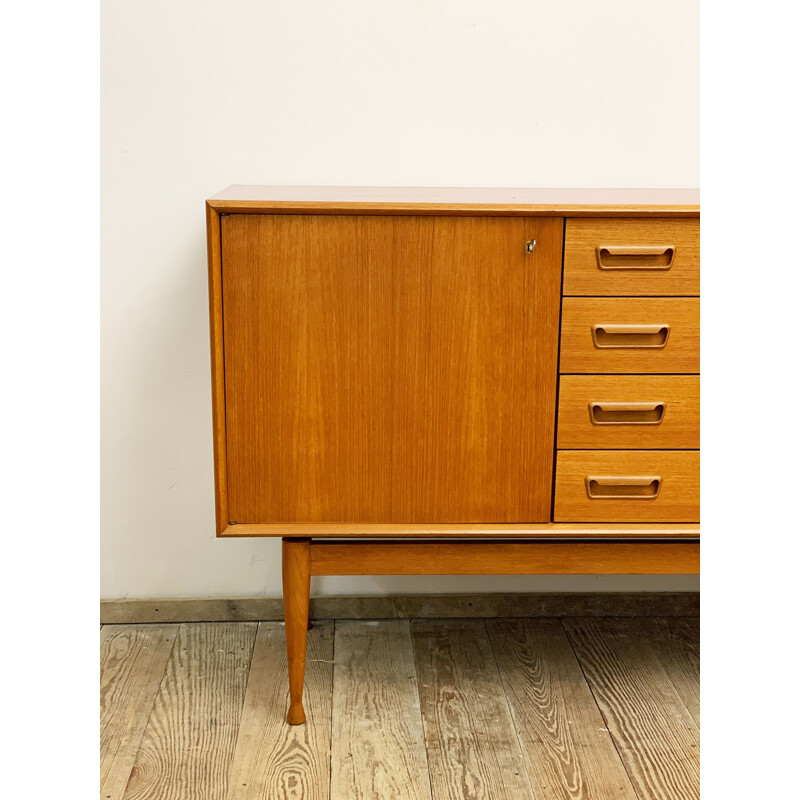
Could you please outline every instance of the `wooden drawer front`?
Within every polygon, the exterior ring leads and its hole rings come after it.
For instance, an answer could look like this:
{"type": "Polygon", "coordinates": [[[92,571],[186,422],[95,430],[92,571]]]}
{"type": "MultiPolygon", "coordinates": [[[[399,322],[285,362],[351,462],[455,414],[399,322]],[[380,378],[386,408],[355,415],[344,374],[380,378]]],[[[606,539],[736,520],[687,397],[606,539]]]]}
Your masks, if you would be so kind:
{"type": "Polygon", "coordinates": [[[619,450],[614,451],[570,450],[557,453],[554,521],[560,522],[699,522],[699,451],[619,450]]]}
{"type": "Polygon", "coordinates": [[[699,377],[670,375],[564,375],[560,380],[557,444],[558,449],[699,449],[699,377]]]}
{"type": "Polygon", "coordinates": [[[699,219],[674,220],[670,219],[643,220],[631,219],[567,219],[566,226],[563,293],[567,296],[681,295],[696,296],[700,294],[699,267],[699,219]]]}
{"type": "Polygon", "coordinates": [[[560,372],[565,373],[699,373],[699,299],[633,298],[564,298],[562,308],[561,353],[560,372]]]}

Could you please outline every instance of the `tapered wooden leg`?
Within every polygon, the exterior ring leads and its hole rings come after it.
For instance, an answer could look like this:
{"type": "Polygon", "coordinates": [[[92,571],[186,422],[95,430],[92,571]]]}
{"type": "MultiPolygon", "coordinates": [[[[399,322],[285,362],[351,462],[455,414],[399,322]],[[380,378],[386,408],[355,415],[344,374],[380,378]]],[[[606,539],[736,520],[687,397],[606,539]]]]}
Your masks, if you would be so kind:
{"type": "Polygon", "coordinates": [[[282,566],[285,627],[288,661],[290,704],[287,720],[290,725],[304,724],[306,720],[302,702],[309,610],[310,580],[310,538],[282,538],[282,566]]]}

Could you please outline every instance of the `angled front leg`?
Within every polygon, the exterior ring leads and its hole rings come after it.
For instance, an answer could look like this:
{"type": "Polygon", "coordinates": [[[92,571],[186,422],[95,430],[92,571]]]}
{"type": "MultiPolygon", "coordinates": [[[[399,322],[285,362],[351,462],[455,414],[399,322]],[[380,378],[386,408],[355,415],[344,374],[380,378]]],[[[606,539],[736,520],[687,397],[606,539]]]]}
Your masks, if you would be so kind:
{"type": "Polygon", "coordinates": [[[287,718],[289,724],[296,725],[305,723],[306,719],[302,703],[307,635],[309,614],[310,576],[310,538],[282,538],[282,566],[284,609],[288,664],[290,699],[290,705],[287,718]]]}

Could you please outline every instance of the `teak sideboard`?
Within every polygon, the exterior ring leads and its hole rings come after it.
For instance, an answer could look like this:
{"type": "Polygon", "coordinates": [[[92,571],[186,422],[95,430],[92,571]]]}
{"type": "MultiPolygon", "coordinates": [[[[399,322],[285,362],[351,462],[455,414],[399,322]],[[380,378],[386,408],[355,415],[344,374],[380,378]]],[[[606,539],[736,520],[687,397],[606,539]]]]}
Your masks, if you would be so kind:
{"type": "Polygon", "coordinates": [[[289,723],[305,722],[302,699],[310,576],[401,574],[576,574],[695,573],[699,571],[699,209],[697,192],[689,190],[562,190],[232,186],[207,201],[217,534],[221,536],[281,536],[290,694],[289,723]]]}

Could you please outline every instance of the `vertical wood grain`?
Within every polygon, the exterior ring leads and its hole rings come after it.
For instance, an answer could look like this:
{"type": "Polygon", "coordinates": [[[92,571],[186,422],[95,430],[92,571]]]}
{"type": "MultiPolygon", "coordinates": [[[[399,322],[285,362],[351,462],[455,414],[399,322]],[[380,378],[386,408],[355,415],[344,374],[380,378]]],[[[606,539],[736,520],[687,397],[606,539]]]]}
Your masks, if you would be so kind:
{"type": "Polygon", "coordinates": [[[331,800],[372,800],[379,798],[389,800],[431,800],[431,794],[409,624],[408,620],[386,620],[378,622],[337,621],[335,628],[335,655],[332,721],[332,741],[331,800]]]}
{"type": "Polygon", "coordinates": [[[616,619],[584,619],[564,619],[564,625],[631,780],[640,798],[653,798],[657,800],[694,800],[699,797],[699,731],[695,722],[648,642],[635,632],[632,636],[629,621],[616,619]]]}
{"type": "Polygon", "coordinates": [[[525,240],[536,240],[535,252],[525,258],[524,362],[522,375],[525,382],[525,412],[521,420],[521,460],[522,470],[520,489],[521,499],[520,518],[526,521],[550,521],[552,512],[553,455],[556,423],[556,397],[560,340],[560,308],[564,220],[558,218],[545,220],[528,218],[525,222],[525,240]]]}
{"type": "Polygon", "coordinates": [[[209,324],[211,349],[212,405],[216,532],[221,533],[228,524],[227,469],[225,395],[225,358],[223,342],[223,319],[221,229],[219,213],[208,204],[206,210],[209,304],[209,324]]]}
{"type": "Polygon", "coordinates": [[[101,631],[100,689],[100,797],[106,800],[121,800],[127,783],[178,631],[178,625],[103,625],[101,631]]]}
{"type": "Polygon", "coordinates": [[[396,227],[394,256],[395,339],[393,517],[400,522],[548,521],[549,517],[558,329],[558,308],[562,223],[559,219],[539,220],[472,218],[430,218],[396,227]],[[536,251],[526,254],[525,242],[537,238],[536,251]]]}
{"type": "Polygon", "coordinates": [[[181,624],[124,796],[124,800],[224,800],[227,790],[228,772],[238,733],[250,661],[257,627],[256,623],[181,624]]]}
{"type": "Polygon", "coordinates": [[[296,725],[304,723],[306,719],[302,703],[306,655],[310,592],[310,539],[300,539],[284,538],[282,542],[282,575],[285,625],[287,649],[290,702],[287,718],[289,724],[296,725]]]}
{"type": "Polygon", "coordinates": [[[391,270],[392,218],[233,215],[222,218],[223,237],[226,382],[230,513],[235,522],[302,521],[365,521],[389,518],[391,498],[391,270]]]}
{"type": "Polygon", "coordinates": [[[527,800],[532,794],[516,734],[483,620],[415,621],[411,625],[433,800],[492,800],[497,797],[506,800],[527,800]]]}
{"type": "Polygon", "coordinates": [[[562,221],[558,219],[233,215],[222,219],[229,513],[234,522],[533,522],[549,520],[557,350],[562,221]],[[534,253],[525,253],[527,239],[538,241],[534,253]]]}
{"type": "Polygon", "coordinates": [[[502,681],[522,748],[533,791],[532,796],[556,800],[637,800],[635,794],[598,708],[560,622],[553,620],[487,620],[487,627],[502,681]]]}
{"type": "Polygon", "coordinates": [[[330,750],[333,661],[333,621],[315,624],[308,634],[308,657],[306,675],[306,697],[307,723],[302,726],[291,726],[286,723],[284,714],[288,697],[285,675],[287,667],[284,626],[276,622],[260,622],[255,644],[238,738],[231,768],[227,800],[328,800],[330,789],[330,750]]]}

